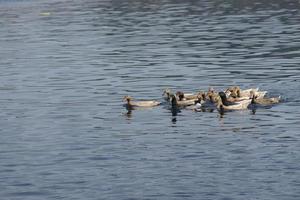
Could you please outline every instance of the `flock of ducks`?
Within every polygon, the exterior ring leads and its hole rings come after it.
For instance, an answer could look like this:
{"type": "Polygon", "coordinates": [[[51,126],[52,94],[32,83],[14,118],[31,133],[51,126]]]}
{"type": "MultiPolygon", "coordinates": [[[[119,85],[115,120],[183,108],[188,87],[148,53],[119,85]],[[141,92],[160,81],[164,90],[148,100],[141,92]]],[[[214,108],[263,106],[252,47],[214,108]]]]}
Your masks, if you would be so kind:
{"type": "MultiPolygon", "coordinates": [[[[257,88],[253,88],[241,90],[239,86],[228,87],[225,91],[216,92],[213,88],[209,88],[207,92],[202,91],[195,93],[185,93],[181,91],[174,93],[169,89],[165,89],[163,92],[164,100],[170,105],[172,110],[176,110],[184,108],[189,109],[195,111],[204,111],[207,109],[217,109],[221,113],[228,111],[238,110],[242,110],[250,108],[254,108],[258,106],[270,106],[276,104],[280,102],[280,97],[274,97],[272,98],[266,97],[267,91],[261,91],[257,88]]],[[[161,102],[155,100],[147,101],[133,101],[133,98],[129,96],[126,96],[122,99],[126,102],[125,107],[129,110],[135,109],[137,107],[152,107],[157,106],[161,104],[161,102]]]]}

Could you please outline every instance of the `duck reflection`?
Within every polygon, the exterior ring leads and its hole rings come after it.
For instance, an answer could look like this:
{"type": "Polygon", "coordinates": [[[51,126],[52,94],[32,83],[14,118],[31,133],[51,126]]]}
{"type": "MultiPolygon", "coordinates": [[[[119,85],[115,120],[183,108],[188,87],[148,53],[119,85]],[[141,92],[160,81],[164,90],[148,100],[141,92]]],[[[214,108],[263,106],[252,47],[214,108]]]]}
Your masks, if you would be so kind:
{"type": "Polygon", "coordinates": [[[176,117],[179,112],[181,112],[178,106],[177,100],[175,96],[176,95],[171,95],[171,109],[172,117],[171,119],[172,123],[176,123],[177,122],[177,118],[176,117]]]}
{"type": "Polygon", "coordinates": [[[128,118],[126,119],[131,119],[132,117],[132,109],[127,109],[127,111],[124,115],[128,118]]]}

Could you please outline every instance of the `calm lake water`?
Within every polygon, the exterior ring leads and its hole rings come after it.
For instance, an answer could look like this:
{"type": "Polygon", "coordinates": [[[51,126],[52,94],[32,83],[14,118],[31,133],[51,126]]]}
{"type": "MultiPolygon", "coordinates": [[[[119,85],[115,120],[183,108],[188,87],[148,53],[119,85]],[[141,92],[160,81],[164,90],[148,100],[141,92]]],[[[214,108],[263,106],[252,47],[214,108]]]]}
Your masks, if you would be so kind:
{"type": "Polygon", "coordinates": [[[227,200],[231,199],[300,200],[300,1],[266,0],[255,1],[237,0],[224,1],[218,0],[158,0],[76,0],[47,1],[43,0],[0,0],[0,189],[0,199],[11,200],[74,199],[137,199],[196,199],[227,200]],[[163,102],[161,94],[164,88],[190,92],[213,87],[218,90],[232,85],[239,85],[243,88],[256,87],[269,91],[270,96],[282,95],[284,102],[267,109],[257,109],[254,115],[250,110],[226,113],[222,118],[217,112],[192,112],[184,109],[174,118],[166,105],[151,109],[135,110],[128,116],[122,102],[123,95],[130,95],[138,99],[155,99],[163,102]]]}

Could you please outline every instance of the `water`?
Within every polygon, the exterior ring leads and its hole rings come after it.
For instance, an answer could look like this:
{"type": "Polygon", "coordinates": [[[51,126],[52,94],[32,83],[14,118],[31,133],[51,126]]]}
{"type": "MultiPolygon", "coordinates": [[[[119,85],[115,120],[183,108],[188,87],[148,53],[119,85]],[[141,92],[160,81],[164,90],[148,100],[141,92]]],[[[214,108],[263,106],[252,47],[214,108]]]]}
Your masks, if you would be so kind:
{"type": "Polygon", "coordinates": [[[73,1],[1,0],[0,5],[0,138],[0,199],[167,199],[272,199],[298,200],[300,196],[300,133],[300,92],[300,24],[299,1],[192,1],[144,1],[109,1],[83,0],[73,1]],[[162,99],[161,95],[164,88],[187,91],[205,90],[211,86],[219,90],[232,85],[239,85],[243,88],[256,87],[269,91],[270,96],[282,95],[284,102],[269,109],[258,109],[254,115],[250,110],[227,113],[222,117],[216,112],[196,113],[183,109],[174,119],[166,106],[134,111],[128,116],[122,105],[122,96],[130,95],[138,99],[162,99]]]}

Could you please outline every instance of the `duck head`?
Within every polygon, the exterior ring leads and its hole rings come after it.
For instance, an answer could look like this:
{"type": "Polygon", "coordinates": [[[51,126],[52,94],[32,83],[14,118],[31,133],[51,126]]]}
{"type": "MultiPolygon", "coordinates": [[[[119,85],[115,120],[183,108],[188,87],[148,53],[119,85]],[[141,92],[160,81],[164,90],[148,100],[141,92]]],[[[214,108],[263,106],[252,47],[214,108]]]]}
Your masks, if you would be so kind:
{"type": "Polygon", "coordinates": [[[230,94],[230,97],[235,98],[239,97],[238,96],[237,92],[236,91],[232,91],[230,94]]]}
{"type": "Polygon", "coordinates": [[[168,89],[168,88],[164,90],[162,96],[166,96],[165,95],[169,98],[170,98],[170,94],[172,93],[170,89],[168,89]]]}
{"type": "Polygon", "coordinates": [[[127,101],[126,102],[125,106],[128,111],[129,111],[133,109],[134,109],[130,101],[133,99],[131,96],[126,95],[126,96],[123,97],[123,101],[127,101]]]}
{"type": "Polygon", "coordinates": [[[232,86],[234,87],[229,87],[225,92],[226,95],[227,93],[227,96],[232,96],[230,97],[236,98],[241,96],[240,93],[241,93],[240,91],[240,87],[238,86],[232,86]]]}
{"type": "Polygon", "coordinates": [[[236,95],[236,97],[241,97],[241,91],[239,86],[235,86],[234,88],[234,92],[236,95]]]}
{"type": "Polygon", "coordinates": [[[250,93],[251,104],[255,103],[255,98],[256,100],[258,96],[257,96],[253,90],[251,90],[250,93]]]}
{"type": "Polygon", "coordinates": [[[212,102],[213,102],[213,91],[211,91],[209,90],[206,95],[207,98],[212,102]]]}
{"type": "Polygon", "coordinates": [[[213,90],[209,90],[206,95],[206,98],[209,99],[210,102],[212,103],[216,103],[216,99],[217,101],[216,97],[218,96],[213,90]]]}
{"type": "Polygon", "coordinates": [[[230,87],[226,89],[225,92],[226,96],[230,96],[230,95],[233,91],[234,90],[233,87],[230,87]]]}
{"type": "Polygon", "coordinates": [[[184,93],[180,91],[177,91],[176,94],[177,98],[178,96],[179,101],[182,101],[184,98],[184,93]]]}
{"type": "Polygon", "coordinates": [[[128,104],[133,98],[130,96],[127,95],[123,97],[123,101],[127,101],[128,104]]]}
{"type": "Polygon", "coordinates": [[[200,99],[204,101],[206,100],[206,96],[204,92],[200,91],[197,96],[197,99],[200,99]]]}

